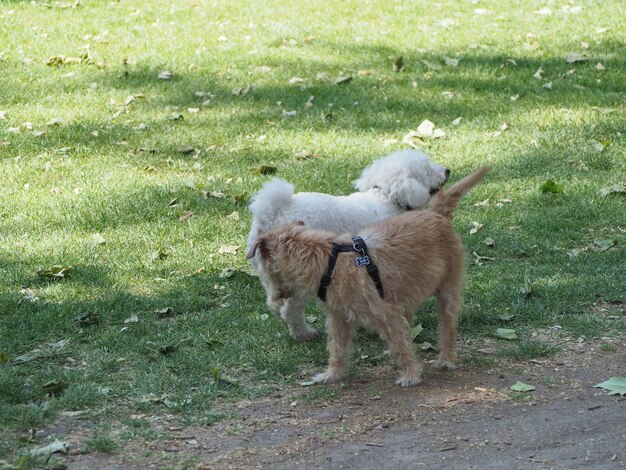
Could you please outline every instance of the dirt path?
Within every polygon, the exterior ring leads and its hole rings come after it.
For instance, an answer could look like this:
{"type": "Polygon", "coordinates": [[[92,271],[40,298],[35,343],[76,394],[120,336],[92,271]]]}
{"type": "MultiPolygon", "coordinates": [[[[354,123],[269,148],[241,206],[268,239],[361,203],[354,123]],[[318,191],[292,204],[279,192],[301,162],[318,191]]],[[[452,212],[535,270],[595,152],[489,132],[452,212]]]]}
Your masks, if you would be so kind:
{"type": "Polygon", "coordinates": [[[312,389],[301,387],[282,391],[271,397],[252,402],[240,402],[237,406],[240,419],[223,421],[212,427],[180,429],[165,420],[156,423],[168,436],[147,445],[138,442],[115,454],[84,454],[69,456],[70,468],[130,469],[143,468],[169,468],[185,462],[200,469],[247,468],[285,469],[476,468],[626,468],[626,397],[610,396],[603,390],[590,387],[615,375],[626,375],[626,350],[622,344],[612,353],[585,344],[546,360],[502,365],[492,369],[463,368],[453,372],[438,372],[427,367],[423,383],[414,388],[404,389],[392,384],[396,371],[388,367],[359,371],[349,384],[336,390],[338,396],[327,401],[307,402],[306,395],[312,389]],[[512,398],[507,387],[519,380],[535,386],[536,391],[512,398]],[[153,451],[149,457],[139,457],[146,447],[153,451]]]}

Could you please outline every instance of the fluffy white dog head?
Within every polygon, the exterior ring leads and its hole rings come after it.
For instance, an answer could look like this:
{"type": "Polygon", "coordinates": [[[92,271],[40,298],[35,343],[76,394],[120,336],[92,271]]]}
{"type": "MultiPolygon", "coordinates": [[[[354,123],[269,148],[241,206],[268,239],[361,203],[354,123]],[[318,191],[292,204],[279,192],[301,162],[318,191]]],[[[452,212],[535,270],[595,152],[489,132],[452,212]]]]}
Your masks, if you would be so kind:
{"type": "Polygon", "coordinates": [[[448,169],[431,161],[426,154],[418,150],[410,149],[396,152],[384,158],[375,161],[362,172],[361,176],[355,183],[355,187],[361,192],[366,192],[370,190],[378,190],[400,207],[412,209],[418,209],[424,207],[432,194],[439,190],[447,180],[450,173],[448,169]]]}

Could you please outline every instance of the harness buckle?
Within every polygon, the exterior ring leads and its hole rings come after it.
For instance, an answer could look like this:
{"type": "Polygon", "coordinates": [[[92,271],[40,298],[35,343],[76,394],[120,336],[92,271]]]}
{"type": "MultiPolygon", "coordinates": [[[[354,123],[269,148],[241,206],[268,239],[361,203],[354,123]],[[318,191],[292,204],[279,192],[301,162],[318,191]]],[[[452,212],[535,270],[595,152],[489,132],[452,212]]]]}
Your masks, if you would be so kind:
{"type": "MultiPolygon", "coordinates": [[[[353,237],[352,239],[353,243],[353,247],[355,251],[360,253],[362,257],[366,257],[365,249],[364,246],[363,241],[361,237],[353,237]]],[[[368,259],[368,263],[365,264],[369,264],[369,260],[368,259]]],[[[357,263],[357,265],[359,265],[360,266],[361,265],[357,263]]]]}

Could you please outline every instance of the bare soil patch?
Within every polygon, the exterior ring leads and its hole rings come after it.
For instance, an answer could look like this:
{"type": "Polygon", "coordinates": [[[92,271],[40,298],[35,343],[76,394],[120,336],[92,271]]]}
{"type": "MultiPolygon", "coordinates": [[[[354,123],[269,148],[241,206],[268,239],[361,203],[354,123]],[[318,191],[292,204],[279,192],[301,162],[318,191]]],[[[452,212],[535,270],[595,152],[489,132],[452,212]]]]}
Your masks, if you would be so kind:
{"type": "MultiPolygon", "coordinates": [[[[225,420],[208,427],[179,427],[172,416],[154,417],[154,425],[160,432],[160,437],[147,441],[138,439],[125,441],[124,448],[112,454],[70,453],[68,460],[71,468],[110,469],[165,468],[269,468],[273,469],[314,468],[548,468],[623,468],[626,464],[626,397],[610,396],[605,391],[592,386],[610,377],[626,373],[626,349],[623,344],[613,342],[613,351],[606,351],[597,344],[572,344],[568,349],[549,359],[520,362],[502,362],[492,368],[464,367],[452,372],[439,372],[427,366],[422,384],[412,388],[401,388],[393,383],[397,372],[391,366],[360,370],[349,383],[336,387],[328,400],[307,398],[312,388],[295,386],[259,400],[238,402],[235,406],[239,418],[225,420]],[[519,380],[535,386],[537,391],[514,395],[508,387],[519,380]]],[[[77,447],[95,431],[91,423],[67,417],[47,431],[77,447]]]]}

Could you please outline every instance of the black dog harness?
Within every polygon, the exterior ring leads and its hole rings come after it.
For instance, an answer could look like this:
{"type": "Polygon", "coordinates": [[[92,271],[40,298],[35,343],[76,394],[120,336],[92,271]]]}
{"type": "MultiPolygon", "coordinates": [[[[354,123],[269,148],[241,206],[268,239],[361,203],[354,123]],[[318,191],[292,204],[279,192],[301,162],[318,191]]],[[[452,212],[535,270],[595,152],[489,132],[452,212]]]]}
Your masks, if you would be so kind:
{"type": "Polygon", "coordinates": [[[321,280],[318,292],[318,296],[322,301],[326,301],[326,292],[332,280],[332,275],[340,252],[357,252],[361,255],[355,259],[357,267],[365,266],[368,274],[372,279],[381,298],[384,298],[384,292],[378,269],[370,257],[367,251],[367,247],[364,241],[361,237],[352,237],[353,244],[342,244],[332,243],[332,250],[327,269],[321,280]]]}

